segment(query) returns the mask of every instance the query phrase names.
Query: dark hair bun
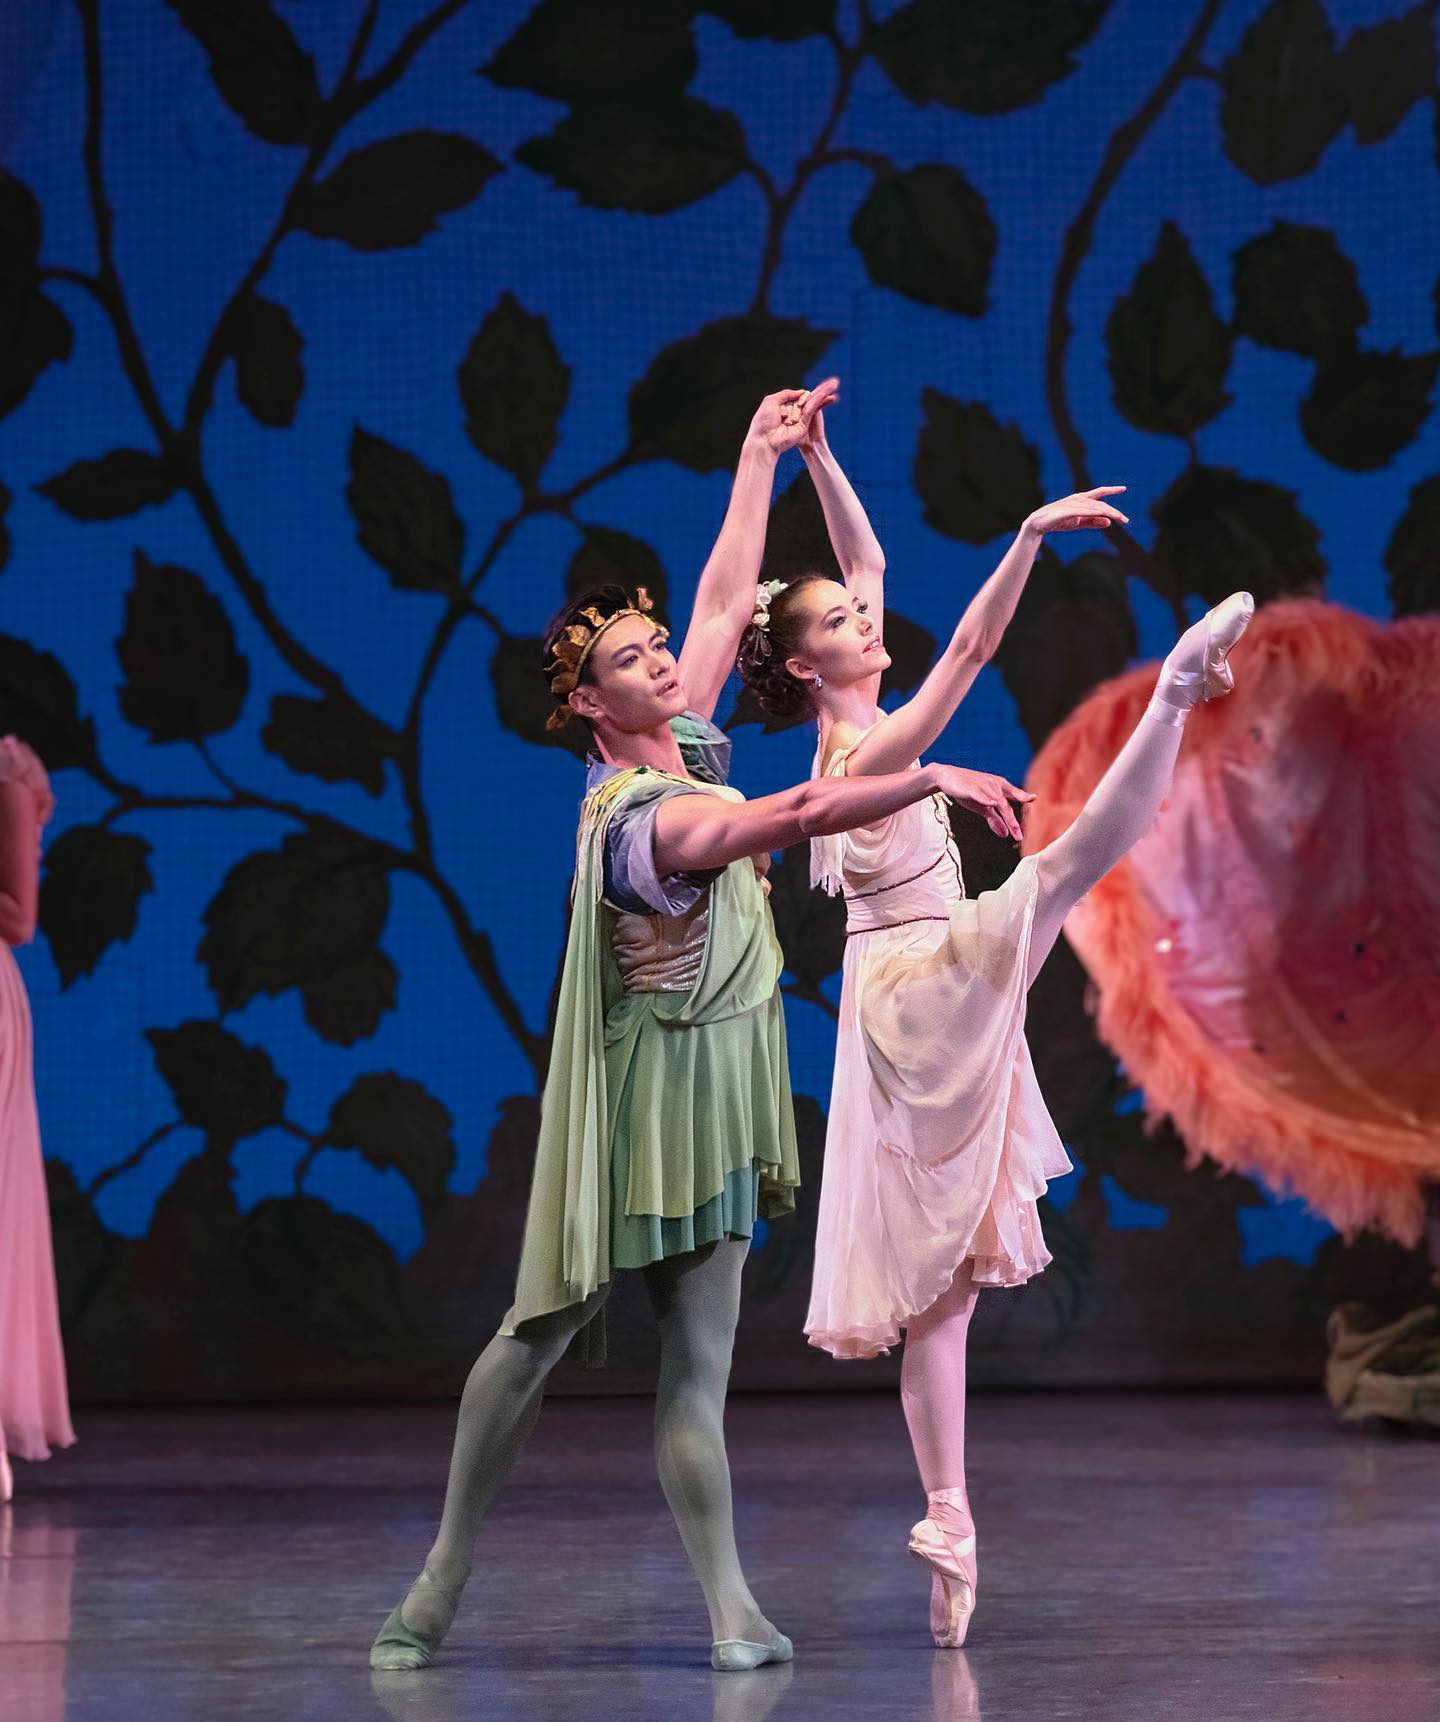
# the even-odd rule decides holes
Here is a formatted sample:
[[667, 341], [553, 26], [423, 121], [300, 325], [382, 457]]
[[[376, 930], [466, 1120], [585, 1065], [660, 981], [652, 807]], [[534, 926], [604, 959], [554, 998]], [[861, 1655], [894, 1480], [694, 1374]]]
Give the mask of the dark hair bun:
[[737, 669], [746, 687], [762, 710], [769, 716], [782, 719], [793, 719], [804, 715], [812, 709], [808, 686], [790, 673], [783, 658], [775, 653], [770, 631], [752, 623], [743, 631], [737, 657]]
[[766, 715], [781, 720], [792, 720], [811, 714], [814, 709], [810, 685], [794, 676], [787, 668], [787, 660], [798, 651], [804, 631], [804, 615], [796, 601], [800, 592], [819, 581], [832, 581], [830, 575], [809, 572], [788, 583], [770, 602], [768, 625], [749, 624], [742, 635], [735, 665], [745, 685]]

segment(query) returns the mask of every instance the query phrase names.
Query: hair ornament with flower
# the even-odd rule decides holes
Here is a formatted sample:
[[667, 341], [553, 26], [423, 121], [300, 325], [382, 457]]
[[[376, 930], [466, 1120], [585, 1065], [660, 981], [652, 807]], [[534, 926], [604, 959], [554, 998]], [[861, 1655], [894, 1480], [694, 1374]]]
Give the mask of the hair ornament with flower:
[[[607, 617], [592, 605], [579, 612], [577, 620], [566, 627], [554, 644], [551, 663], [546, 672], [552, 694], [560, 703], [547, 719], [546, 730], [557, 731], [567, 725], [574, 714], [567, 701], [579, 684], [586, 663], [602, 635], [614, 624], [627, 617], [648, 617], [655, 607], [645, 587], [636, 590], [633, 604], [620, 608]], [[659, 631], [668, 638], [668, 630], [660, 627]]]
[[770, 609], [773, 599], [787, 588], [787, 583], [776, 579], [758, 584], [756, 591], [755, 607], [751, 619], [751, 625], [757, 632], [757, 657], [768, 658], [772, 648], [769, 635], [770, 621]]

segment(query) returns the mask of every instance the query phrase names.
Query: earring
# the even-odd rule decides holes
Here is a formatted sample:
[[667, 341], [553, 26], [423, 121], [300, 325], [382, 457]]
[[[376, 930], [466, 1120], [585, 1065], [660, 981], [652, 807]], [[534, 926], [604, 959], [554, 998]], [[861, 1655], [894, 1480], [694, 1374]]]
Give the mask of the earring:
[[818, 673], [814, 680], [814, 686], [817, 691], [823, 689], [824, 684], [823, 679]]

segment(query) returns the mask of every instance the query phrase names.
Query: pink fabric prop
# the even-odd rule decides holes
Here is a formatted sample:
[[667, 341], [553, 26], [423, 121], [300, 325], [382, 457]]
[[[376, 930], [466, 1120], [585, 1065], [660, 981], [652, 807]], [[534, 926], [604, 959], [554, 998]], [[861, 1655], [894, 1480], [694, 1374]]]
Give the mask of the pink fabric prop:
[[[1065, 930], [1094, 983], [1098, 1030], [1145, 1095], [1151, 1123], [1170, 1117], [1192, 1153], [1297, 1194], [1345, 1234], [1372, 1227], [1409, 1246], [1420, 1240], [1426, 1182], [1440, 1179], [1440, 616], [1418, 617], [1387, 626], [1315, 600], [1287, 600], [1263, 608], [1233, 655], [1237, 691], [1191, 714], [1170, 799], [1153, 829], [1072, 913]], [[1066, 828], [1144, 710], [1155, 680], [1150, 667], [1103, 684], [1049, 739], [1031, 767], [1025, 850], [1031, 853]]]

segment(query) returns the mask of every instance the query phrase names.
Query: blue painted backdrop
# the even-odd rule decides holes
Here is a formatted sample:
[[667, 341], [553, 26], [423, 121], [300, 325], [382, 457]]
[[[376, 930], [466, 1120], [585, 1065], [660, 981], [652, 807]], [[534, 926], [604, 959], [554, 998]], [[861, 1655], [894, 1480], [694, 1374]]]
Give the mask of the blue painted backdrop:
[[[532, 640], [571, 580], [610, 570], [665, 585], [680, 617], [721, 516], [738, 435], [759, 393], [837, 370], [845, 389], [830, 435], [877, 521], [913, 679], [1032, 502], [1092, 482], [1125, 482], [1134, 537], [1043, 569], [1009, 655], [983, 676], [940, 751], [1020, 778], [1032, 748], [1090, 684], [1165, 645], [1208, 592], [1315, 590], [1378, 617], [1436, 602], [1434, 422], [1440, 228], [1433, 6], [1382, 0], [928, 0], [856, 6], [852, 0], [454, 0], [11, 1], [1, 28], [1, 718], [36, 742], [57, 776], [39, 943], [24, 954], [72, 1354], [94, 1392], [433, 1386], [504, 1304], [564, 913], [580, 768], [545, 744]], [[1273, 1368], [1350, 1260], [1317, 1219], [1139, 1141], [1137, 1098], [1090, 1035], [1073, 963], [1063, 952], [1036, 1006], [1046, 1087], [1083, 1166], [1046, 1215], [1061, 1259], [1050, 1294], [1005, 1307], [1020, 1374], [1065, 1375], [1057, 1335], [1094, 1379], [1205, 1372], [1263, 1306]], [[824, 1104], [839, 946], [790, 877], [780, 896], [797, 1090]], [[808, 1267], [805, 1219], [764, 1246], [753, 1319], [794, 1330]], [[738, 781], [758, 793], [809, 769], [804, 731], [763, 738], [740, 711]], [[1230, 1301], [1158, 1290], [1184, 1246], [1221, 1261]], [[1167, 1308], [1137, 1364], [1116, 1311]], [[801, 1103], [814, 1171], [820, 1108]], [[969, 833], [976, 873], [1003, 865]]]

